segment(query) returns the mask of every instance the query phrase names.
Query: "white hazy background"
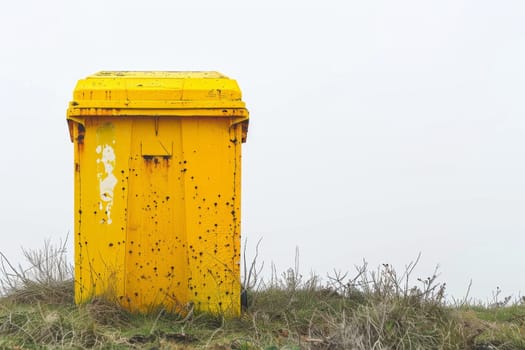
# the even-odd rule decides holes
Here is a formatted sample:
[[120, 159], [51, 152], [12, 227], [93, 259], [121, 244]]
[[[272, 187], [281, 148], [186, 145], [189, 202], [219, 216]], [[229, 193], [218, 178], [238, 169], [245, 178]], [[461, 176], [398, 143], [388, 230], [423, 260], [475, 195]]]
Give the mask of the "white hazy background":
[[243, 151], [243, 238], [248, 238], [248, 259], [253, 256], [255, 243], [262, 236], [260, 259], [282, 271], [294, 264], [295, 246], [299, 248], [301, 273], [306, 276], [312, 271], [324, 277], [334, 269], [350, 272], [366, 258], [372, 268], [386, 262], [401, 269], [421, 252], [422, 258], [413, 277], [429, 277], [439, 264], [440, 281], [447, 282], [449, 296], [463, 297], [472, 278], [471, 296], [485, 302], [499, 286], [505, 295], [519, 296], [525, 289], [525, 79], [525, 2], [520, 0], [352, 1], [168, 1], [7, 1], [0, 12], [0, 150], [2, 157], [0, 184], [1, 250], [15, 263], [21, 260], [20, 247], [39, 248], [46, 237], [58, 242], [73, 230], [73, 153], [64, 116], [77, 80], [100, 70], [217, 70], [237, 80], [252, 117], [248, 138]]

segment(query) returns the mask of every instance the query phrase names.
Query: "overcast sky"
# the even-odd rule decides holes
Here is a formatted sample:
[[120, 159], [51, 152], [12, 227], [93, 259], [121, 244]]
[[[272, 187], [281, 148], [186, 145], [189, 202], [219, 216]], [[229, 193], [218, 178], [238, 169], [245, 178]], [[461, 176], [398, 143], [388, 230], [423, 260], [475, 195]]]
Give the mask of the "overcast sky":
[[432, 1], [261, 1], [196, 1], [182, 5], [175, 1], [8, 1], [0, 13], [0, 94], [2, 102], [0, 136], [2, 160], [0, 188], [1, 251], [18, 262], [20, 247], [39, 248], [45, 238], [62, 239], [73, 229], [73, 149], [68, 136], [65, 113], [77, 80], [101, 70], [216, 70], [238, 81], [251, 114], [248, 141], [243, 148], [243, 237], [248, 237], [251, 252], [256, 241], [263, 236], [260, 259], [282, 270], [294, 264], [295, 246], [299, 247], [301, 272], [307, 276], [311, 270], [323, 276], [334, 269], [351, 270], [365, 258], [373, 268], [387, 262], [401, 269], [421, 252], [422, 258], [414, 277], [428, 277], [439, 264], [442, 281], [447, 283], [449, 295], [461, 298], [472, 278], [471, 296], [486, 301], [499, 286], [505, 295], [525, 293], [525, 49], [525, 1], [446, 0]]

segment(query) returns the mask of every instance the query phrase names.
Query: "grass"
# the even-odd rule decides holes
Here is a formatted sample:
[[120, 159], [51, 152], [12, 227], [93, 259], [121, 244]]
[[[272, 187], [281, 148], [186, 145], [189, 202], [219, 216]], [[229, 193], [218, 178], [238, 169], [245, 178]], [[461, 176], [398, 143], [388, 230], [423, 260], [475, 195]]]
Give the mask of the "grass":
[[298, 265], [280, 274], [273, 269], [272, 277], [267, 281], [262, 280], [255, 261], [244, 266], [248, 276], [244, 278], [248, 306], [239, 319], [230, 319], [204, 313], [192, 312], [184, 317], [167, 313], [161, 309], [147, 315], [131, 314], [110, 300], [98, 297], [84, 305], [76, 306], [73, 301], [73, 283], [71, 266], [65, 261], [65, 243], [56, 246], [46, 242], [42, 250], [24, 252], [29, 267], [14, 266], [0, 254], [0, 348], [17, 349], [63, 348], [74, 349], [94, 348], [99, 349], [236, 349], [240, 350], [261, 349], [379, 349], [525, 349], [525, 307], [523, 300], [512, 302], [508, 298], [498, 301], [498, 294], [490, 305], [472, 304], [465, 301], [451, 305], [444, 302], [445, 286], [437, 281], [436, 273], [411, 285], [411, 274], [418, 261], [411, 263], [400, 275], [388, 264], [371, 271], [366, 264], [356, 269], [355, 275], [335, 273], [322, 283], [316, 275], [305, 278], [299, 274]]

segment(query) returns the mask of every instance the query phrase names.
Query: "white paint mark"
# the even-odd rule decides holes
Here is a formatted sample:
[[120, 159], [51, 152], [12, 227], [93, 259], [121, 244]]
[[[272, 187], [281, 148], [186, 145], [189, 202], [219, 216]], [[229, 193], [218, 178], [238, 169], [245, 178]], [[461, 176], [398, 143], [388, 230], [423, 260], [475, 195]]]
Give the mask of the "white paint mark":
[[97, 175], [99, 182], [100, 197], [101, 201], [99, 203], [99, 209], [104, 211], [107, 217], [107, 219], [102, 218], [101, 223], [112, 224], [111, 215], [111, 210], [113, 203], [114, 189], [118, 181], [116, 177], [113, 173], [116, 158], [113, 147], [107, 144], [97, 146], [96, 152], [100, 157], [95, 161], [99, 164], [102, 163], [104, 167], [103, 171], [100, 171]]

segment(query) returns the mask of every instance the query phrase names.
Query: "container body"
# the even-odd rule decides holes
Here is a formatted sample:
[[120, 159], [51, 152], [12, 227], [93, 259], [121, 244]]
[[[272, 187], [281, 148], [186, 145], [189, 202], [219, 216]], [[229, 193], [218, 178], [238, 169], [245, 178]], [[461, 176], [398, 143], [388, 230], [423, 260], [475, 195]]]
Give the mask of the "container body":
[[75, 100], [70, 108], [69, 119], [70, 133], [74, 144], [75, 178], [75, 296], [77, 303], [85, 302], [96, 296], [115, 298], [123, 306], [132, 311], [147, 312], [161, 307], [173, 312], [183, 312], [192, 307], [205, 311], [234, 315], [240, 314], [240, 253], [241, 147], [246, 135], [247, 113], [237, 110], [210, 108], [199, 112], [202, 102], [184, 109], [155, 108], [113, 109], [110, 104], [100, 107], [87, 106], [82, 110], [82, 104]]

